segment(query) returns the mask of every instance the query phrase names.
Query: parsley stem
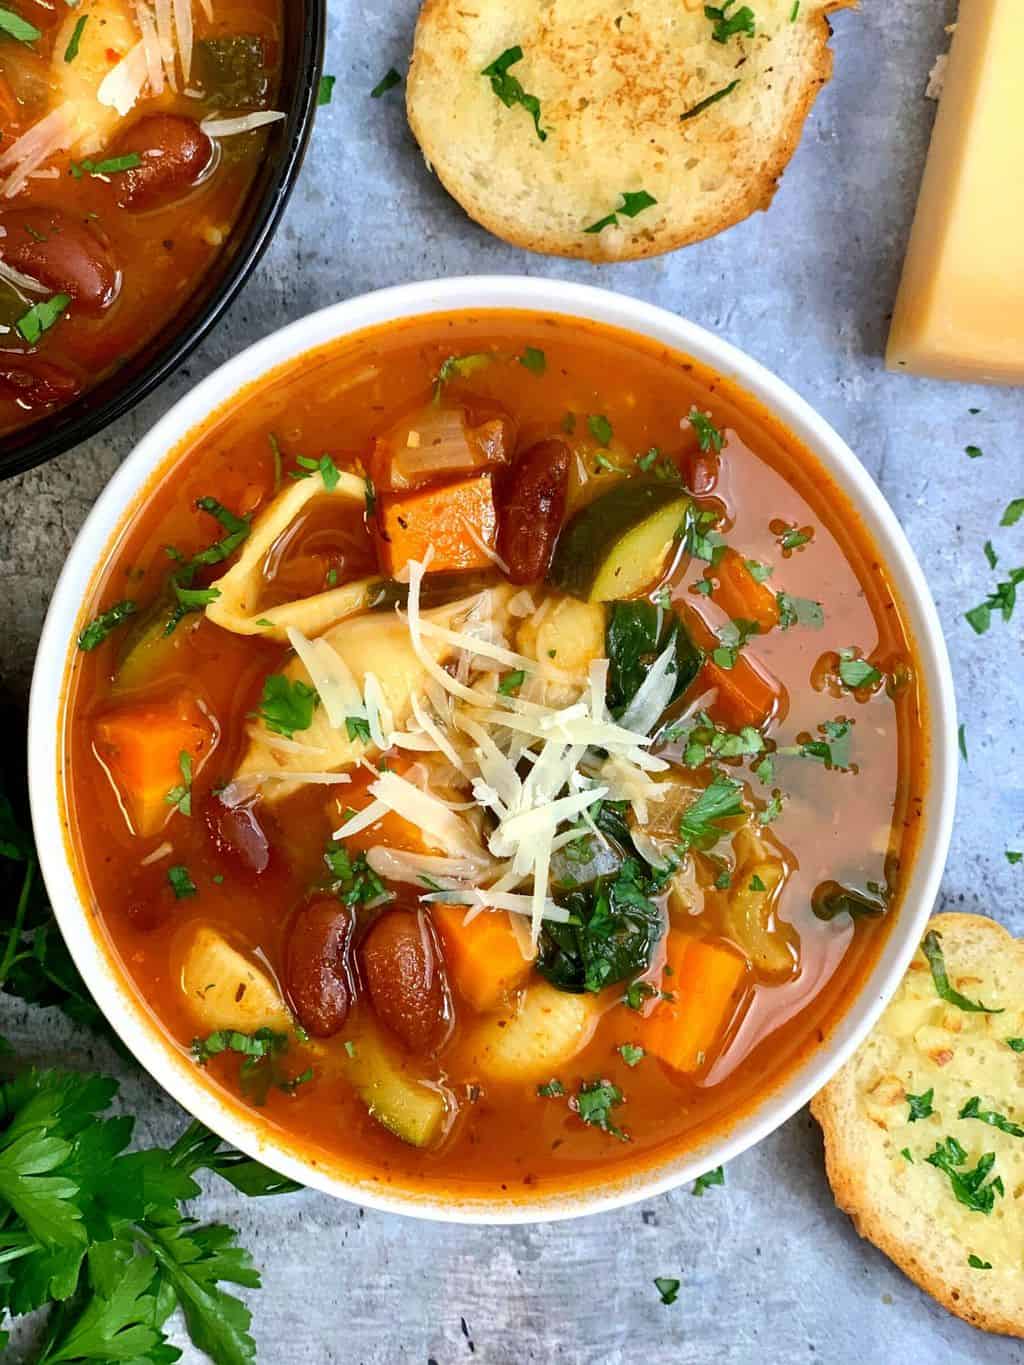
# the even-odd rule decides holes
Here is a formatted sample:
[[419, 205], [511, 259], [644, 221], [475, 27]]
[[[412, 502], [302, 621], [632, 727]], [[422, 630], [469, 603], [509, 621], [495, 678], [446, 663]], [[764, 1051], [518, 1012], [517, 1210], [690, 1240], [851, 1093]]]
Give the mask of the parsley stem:
[[0, 960], [0, 989], [4, 984], [16, 958], [27, 913], [30, 895], [35, 875], [36, 864], [34, 856], [30, 855], [27, 860], [23, 882], [16, 909], [13, 923], [8, 931], [6, 944], [3, 956]]

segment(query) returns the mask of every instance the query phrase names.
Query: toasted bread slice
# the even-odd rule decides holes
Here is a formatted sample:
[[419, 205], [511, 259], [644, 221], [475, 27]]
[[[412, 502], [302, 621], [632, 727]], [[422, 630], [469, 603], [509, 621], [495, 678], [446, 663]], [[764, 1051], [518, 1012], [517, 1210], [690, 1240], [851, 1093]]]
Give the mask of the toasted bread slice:
[[[419, 19], [407, 87], [408, 118], [424, 154], [448, 190], [477, 222], [512, 244], [540, 252], [603, 261], [650, 257], [711, 236], [770, 204], [780, 176], [797, 146], [805, 118], [832, 69], [827, 13], [856, 0], [761, 0], [751, 8], [730, 0], [728, 19], [753, 10], [754, 37], [739, 31], [716, 42], [716, 21], [705, 16], [703, 0], [648, 0], [627, 8], [618, 0], [475, 0], [425, 0]], [[537, 116], [503, 85], [509, 107], [483, 71], [516, 46], [524, 55], [506, 69], [525, 96], [540, 100]], [[658, 201], [629, 216], [621, 211], [625, 194], [642, 194]], [[585, 230], [614, 213], [617, 219], [596, 233]]]
[[[1024, 1129], [1024, 1054], [1007, 1040], [1024, 1040], [1024, 945], [992, 920], [968, 914], [945, 914], [932, 919], [928, 929], [938, 932], [950, 985], [966, 997], [1001, 1013], [967, 1012], [939, 996], [926, 958], [918, 951], [896, 995], [867, 1041], [813, 1101], [811, 1111], [823, 1129], [828, 1176], [838, 1205], [850, 1215], [860, 1233], [880, 1248], [912, 1279], [953, 1313], [984, 1330], [1024, 1337], [1024, 1139], [993, 1125], [993, 1115]], [[988, 1198], [990, 1213], [958, 1201], [950, 1175], [926, 1159], [950, 1138], [955, 1140], [950, 1169], [957, 1175], [977, 1170], [978, 1159], [991, 1152], [996, 1160], [981, 1185], [1002, 1181]], [[989, 1118], [959, 1117], [972, 1104]]]

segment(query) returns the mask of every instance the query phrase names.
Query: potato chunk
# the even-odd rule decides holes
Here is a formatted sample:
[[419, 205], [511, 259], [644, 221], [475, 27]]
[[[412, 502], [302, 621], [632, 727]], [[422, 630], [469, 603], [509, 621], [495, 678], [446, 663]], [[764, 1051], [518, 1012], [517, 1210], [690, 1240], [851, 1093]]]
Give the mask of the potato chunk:
[[504, 1012], [487, 1019], [475, 1036], [475, 1059], [482, 1073], [496, 1080], [538, 1079], [576, 1056], [588, 1042], [599, 1017], [594, 997], [562, 992], [539, 980], [524, 992], [514, 1013]]
[[250, 1033], [264, 1027], [280, 1032], [290, 1029], [292, 1021], [279, 989], [268, 973], [231, 945], [219, 931], [210, 926], [199, 924], [186, 929], [180, 952], [180, 986], [199, 1033], [227, 1029]]

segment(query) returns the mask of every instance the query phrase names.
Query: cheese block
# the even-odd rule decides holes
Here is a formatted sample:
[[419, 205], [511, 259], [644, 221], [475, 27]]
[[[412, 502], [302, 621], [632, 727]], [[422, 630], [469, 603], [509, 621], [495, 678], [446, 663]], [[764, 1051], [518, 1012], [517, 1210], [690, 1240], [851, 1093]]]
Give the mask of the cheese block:
[[1024, 121], [1024, 3], [1020, 0], [962, 0], [936, 123], [889, 338], [887, 367], [955, 381], [1024, 384], [1024, 162], [1019, 140]]

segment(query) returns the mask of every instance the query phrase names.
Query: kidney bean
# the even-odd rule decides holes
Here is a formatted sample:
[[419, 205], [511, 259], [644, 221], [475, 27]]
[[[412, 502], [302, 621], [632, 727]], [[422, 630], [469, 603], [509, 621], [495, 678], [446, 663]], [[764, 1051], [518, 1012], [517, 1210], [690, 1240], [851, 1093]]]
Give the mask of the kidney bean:
[[135, 152], [140, 158], [140, 165], [115, 175], [119, 205], [124, 208], [149, 209], [179, 197], [196, 182], [209, 165], [213, 152], [212, 142], [194, 120], [180, 115], [157, 114], [143, 118], [127, 129], [110, 150], [110, 156], [121, 156]]
[[718, 482], [720, 463], [719, 457], [712, 452], [691, 451], [682, 456], [680, 464], [683, 481], [687, 489], [696, 496], [706, 496], [713, 492]]
[[509, 568], [508, 578], [516, 584], [527, 584], [541, 579], [547, 571], [563, 518], [567, 494], [571, 455], [568, 445], [557, 437], [537, 442], [519, 456], [500, 487], [498, 552]]
[[75, 220], [59, 210], [41, 207], [0, 210], [0, 224], [7, 230], [0, 242], [0, 250], [6, 263], [34, 279], [55, 293], [66, 293], [75, 299], [79, 312], [100, 313], [116, 299], [120, 284], [120, 274], [101, 238], [87, 223]]
[[299, 911], [291, 927], [286, 952], [285, 982], [291, 1003], [301, 1024], [313, 1036], [323, 1038], [333, 1036], [344, 1026], [352, 1000], [353, 992], [349, 968], [349, 949], [353, 925], [352, 912], [335, 898], [324, 896], [312, 901]]
[[384, 913], [372, 927], [362, 946], [362, 963], [365, 982], [378, 1017], [412, 1050], [421, 1051], [439, 1045], [449, 1020], [449, 999], [442, 958], [429, 918], [421, 911], [393, 909]]
[[6, 355], [0, 350], [0, 394], [15, 399], [25, 407], [31, 409], [70, 402], [81, 390], [81, 383], [74, 375], [56, 365], [32, 356]]
[[265, 873], [270, 863], [271, 853], [270, 843], [253, 808], [242, 805], [234, 807], [225, 807], [215, 795], [208, 803], [205, 810], [206, 824], [218, 852], [223, 856], [228, 856], [246, 872], [258, 875]]

